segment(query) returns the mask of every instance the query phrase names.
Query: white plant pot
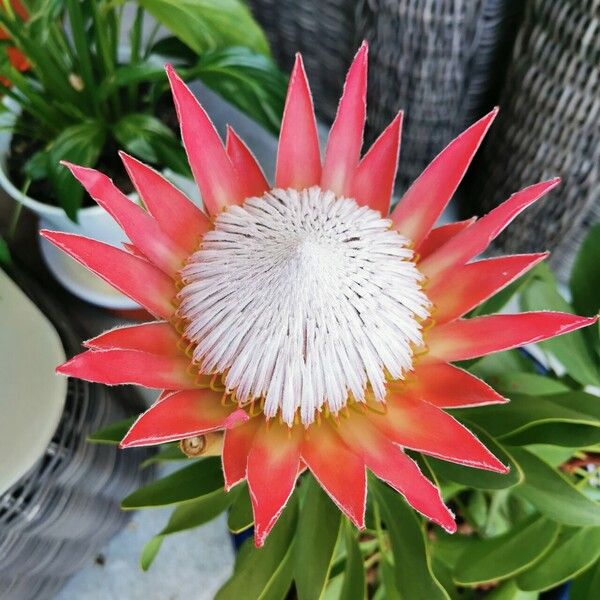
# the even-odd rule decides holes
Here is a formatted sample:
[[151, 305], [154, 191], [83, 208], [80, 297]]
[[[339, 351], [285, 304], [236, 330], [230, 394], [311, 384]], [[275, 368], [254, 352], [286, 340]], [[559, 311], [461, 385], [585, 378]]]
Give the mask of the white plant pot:
[[[28, 196], [15, 187], [8, 177], [7, 166], [7, 159], [10, 149], [11, 133], [4, 128], [0, 133], [0, 185], [9, 196], [34, 212], [39, 218], [38, 227], [79, 234], [119, 247], [126, 239], [121, 229], [105, 210], [99, 206], [86, 207], [78, 211], [78, 224], [69, 219], [62, 208], [46, 204]], [[40, 236], [39, 241], [42, 256], [48, 268], [55, 277], [65, 288], [78, 297], [93, 304], [106, 308], [124, 310], [140, 308], [137, 304], [119, 292]], [[188, 179], [166, 171], [166, 176], [175, 183], [195, 201], [200, 203], [196, 185]], [[131, 196], [132, 201], [136, 200], [135, 196]]]

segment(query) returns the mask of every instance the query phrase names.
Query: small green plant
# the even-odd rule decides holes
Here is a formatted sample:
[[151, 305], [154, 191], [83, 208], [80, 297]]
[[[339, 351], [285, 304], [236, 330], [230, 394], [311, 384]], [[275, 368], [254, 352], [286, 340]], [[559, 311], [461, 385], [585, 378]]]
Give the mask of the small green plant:
[[[13, 101], [7, 104], [16, 115], [7, 124], [13, 133], [12, 153], [12, 177], [23, 190], [32, 193], [38, 182], [36, 199], [61, 206], [73, 220], [83, 200], [83, 191], [58, 161], [65, 160], [88, 166], [99, 166], [114, 174], [116, 149], [123, 149], [144, 161], [183, 174], [189, 173], [185, 156], [169, 114], [171, 104], [162, 63], [169, 59], [187, 80], [199, 79], [271, 131], [278, 131], [284, 98], [286, 81], [270, 58], [266, 39], [246, 7], [238, 0], [141, 0], [134, 2], [119, 0], [29, 0], [21, 2], [29, 18], [23, 19], [9, 0], [1, 0], [0, 23], [8, 39], [0, 40], [4, 48], [15, 47], [27, 58], [29, 69], [23, 73], [13, 65], [7, 52], [0, 52], [0, 90]], [[125, 18], [127, 4], [135, 11], [132, 19]], [[160, 24], [169, 30], [170, 36], [160, 36]]]

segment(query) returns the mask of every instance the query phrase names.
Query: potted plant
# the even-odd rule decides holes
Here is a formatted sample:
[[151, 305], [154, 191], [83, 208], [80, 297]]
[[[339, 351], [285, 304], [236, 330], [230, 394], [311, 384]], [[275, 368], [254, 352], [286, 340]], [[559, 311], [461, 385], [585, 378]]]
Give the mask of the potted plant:
[[[0, 138], [0, 184], [15, 199], [35, 212], [43, 225], [83, 233], [116, 245], [124, 240], [103, 208], [91, 205], [60, 160], [101, 167], [130, 194], [133, 190], [124, 175], [117, 153], [118, 148], [175, 176], [187, 178], [190, 174], [176, 131], [176, 121], [162, 66], [166, 56], [180, 68], [185, 79], [199, 79], [270, 130], [277, 130], [286, 82], [271, 60], [264, 36], [241, 1], [175, 2], [167, 0], [142, 0], [138, 2], [112, 2], [108, 0], [67, 0], [51, 3], [32, 0], [23, 3], [24, 10], [14, 11], [7, 2], [0, 11], [0, 23], [6, 38], [0, 66], [4, 97], [3, 134]], [[73, 291], [84, 298], [115, 307], [134, 306], [130, 300], [115, 294], [106, 285], [94, 283], [71, 263], [64, 263], [46, 243], [41, 249], [53, 272]], [[23, 72], [14, 64], [13, 46], [27, 59], [28, 70]], [[161, 25], [172, 35], [164, 35]]]
[[[130, 383], [163, 390], [155, 404], [136, 419], [97, 433], [96, 441], [118, 441], [122, 448], [163, 444], [157, 460], [190, 460], [186, 466], [124, 498], [123, 509], [174, 506], [168, 523], [143, 550], [142, 565], [148, 568], [166, 536], [200, 525], [227, 508], [232, 532], [253, 529], [253, 539], [242, 544], [233, 574], [216, 598], [340, 598], [476, 599], [487, 593], [493, 598], [530, 598], [591, 568], [600, 556], [600, 507], [593, 478], [581, 465], [593, 464], [600, 439], [598, 331], [598, 237], [586, 244], [573, 276], [573, 309], [557, 292], [550, 273], [540, 265], [548, 252], [473, 261], [520, 212], [558, 185], [557, 178], [529, 186], [480, 219], [433, 226], [459, 184], [498, 110], [483, 117], [442, 150], [391, 211], [390, 204], [399, 151], [401, 115], [397, 116], [361, 159], [367, 72], [367, 44], [362, 45], [351, 67], [322, 162], [309, 87], [300, 56], [292, 72], [281, 129], [274, 184], [270, 184], [244, 143], [231, 132], [224, 146], [205, 112], [172, 67], [167, 69], [181, 124], [182, 137], [207, 213], [199, 210], [140, 162], [128, 166], [149, 213], [116, 197], [114, 185], [97, 171], [72, 165], [72, 173], [121, 222], [137, 256], [68, 233], [42, 231], [52, 243], [144, 305], [158, 320], [114, 329], [85, 342], [86, 350], [56, 369], [61, 374], [111, 385]], [[514, 350], [534, 342], [562, 363], [562, 373], [551, 359], [541, 375], [537, 361]], [[518, 290], [526, 312], [494, 315]], [[167, 194], [175, 212], [169, 215], [155, 209]]]

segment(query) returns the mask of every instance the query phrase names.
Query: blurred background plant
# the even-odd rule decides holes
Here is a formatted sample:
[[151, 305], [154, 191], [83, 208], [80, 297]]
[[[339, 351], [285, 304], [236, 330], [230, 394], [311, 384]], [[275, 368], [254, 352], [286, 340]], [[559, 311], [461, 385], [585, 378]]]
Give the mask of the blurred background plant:
[[[216, 596], [218, 600], [272, 598], [327, 599], [382, 599], [473, 600], [484, 597], [494, 600], [536, 600], [544, 592], [572, 580], [571, 600], [595, 600], [600, 583], [600, 330], [598, 325], [527, 348], [499, 353], [461, 365], [512, 400], [509, 404], [454, 410], [452, 415], [469, 427], [511, 469], [508, 475], [486, 472], [413, 454], [424, 472], [440, 486], [444, 497], [458, 517], [459, 531], [452, 536], [420, 517], [387, 484], [370, 479], [366, 531], [357, 532], [309, 474], [305, 474], [263, 548], [258, 551], [250, 538], [242, 543], [233, 574]], [[226, 510], [231, 534], [249, 537], [252, 526], [252, 512], [246, 483], [226, 494], [219, 458], [208, 456], [187, 460], [176, 444], [167, 444], [146, 463], [184, 460], [189, 464], [131, 494], [121, 505], [127, 510], [172, 506], [174, 510], [164, 528], [142, 549], [141, 566], [148, 570], [166, 536], [200, 526]], [[547, 266], [539, 266], [476, 309], [471, 316], [495, 312], [516, 301], [525, 310], [551, 309], [593, 316], [600, 308], [600, 265], [600, 224], [592, 228], [579, 252], [570, 279], [570, 289], [561, 291]], [[118, 443], [134, 419], [128, 419], [96, 433], [92, 438], [95, 442]], [[212, 433], [205, 446], [209, 449], [219, 442]]]
[[[9, 177], [20, 190], [42, 202], [63, 207], [73, 221], [83, 200], [83, 191], [58, 161], [69, 160], [105, 171], [121, 183], [116, 151], [121, 148], [146, 162], [185, 175], [188, 171], [183, 149], [175, 132], [176, 122], [167, 89], [163, 63], [170, 60], [186, 80], [198, 79], [272, 132], [278, 131], [285, 93], [286, 79], [272, 62], [266, 38], [244, 4], [238, 0], [141, 0], [133, 2], [114, 0], [23, 0], [19, 3], [2, 0], [0, 22], [3, 32], [0, 42], [7, 52], [0, 52], [0, 91], [7, 97], [3, 108], [15, 115], [5, 124], [13, 133], [8, 161]], [[134, 11], [133, 22], [127, 33], [124, 28], [125, 9]], [[124, 31], [128, 43], [122, 44]]]

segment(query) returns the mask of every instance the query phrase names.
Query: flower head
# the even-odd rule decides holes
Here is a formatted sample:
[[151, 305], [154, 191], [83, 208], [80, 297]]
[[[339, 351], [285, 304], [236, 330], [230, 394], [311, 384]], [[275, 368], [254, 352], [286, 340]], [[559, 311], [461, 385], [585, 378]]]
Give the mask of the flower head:
[[171, 68], [167, 68], [187, 154], [207, 212], [201, 211], [158, 173], [127, 155], [120, 156], [147, 210], [128, 200], [107, 177], [89, 168], [68, 165], [90, 194], [117, 220], [129, 240], [123, 250], [72, 234], [44, 231], [45, 237], [150, 311], [157, 321], [111, 330], [85, 343], [89, 349], [58, 368], [61, 373], [107, 384], [131, 383], [163, 390], [157, 402], [137, 420], [121, 443], [123, 447], [157, 444], [224, 430], [222, 458], [226, 487], [248, 480], [255, 519], [256, 543], [261, 545], [293, 490], [298, 474], [307, 467], [339, 507], [359, 527], [364, 526], [367, 468], [402, 494], [414, 508], [449, 531], [457, 528], [437, 489], [403, 450], [408, 449], [469, 466], [501, 472], [507, 470], [474, 435], [443, 409], [506, 402], [491, 387], [451, 363], [545, 339], [585, 326], [596, 319], [549, 312], [462, 318], [465, 314], [541, 260], [547, 253], [471, 261], [524, 209], [558, 184], [556, 179], [526, 187], [484, 217], [434, 228], [495, 116], [496, 109], [470, 127], [439, 154], [388, 215], [400, 144], [401, 115], [397, 116], [361, 159], [366, 94], [367, 46], [363, 44], [351, 66], [322, 164], [311, 97], [300, 55], [291, 76], [281, 130], [274, 187], [269, 184], [249, 150], [230, 128], [224, 146], [204, 110]]

